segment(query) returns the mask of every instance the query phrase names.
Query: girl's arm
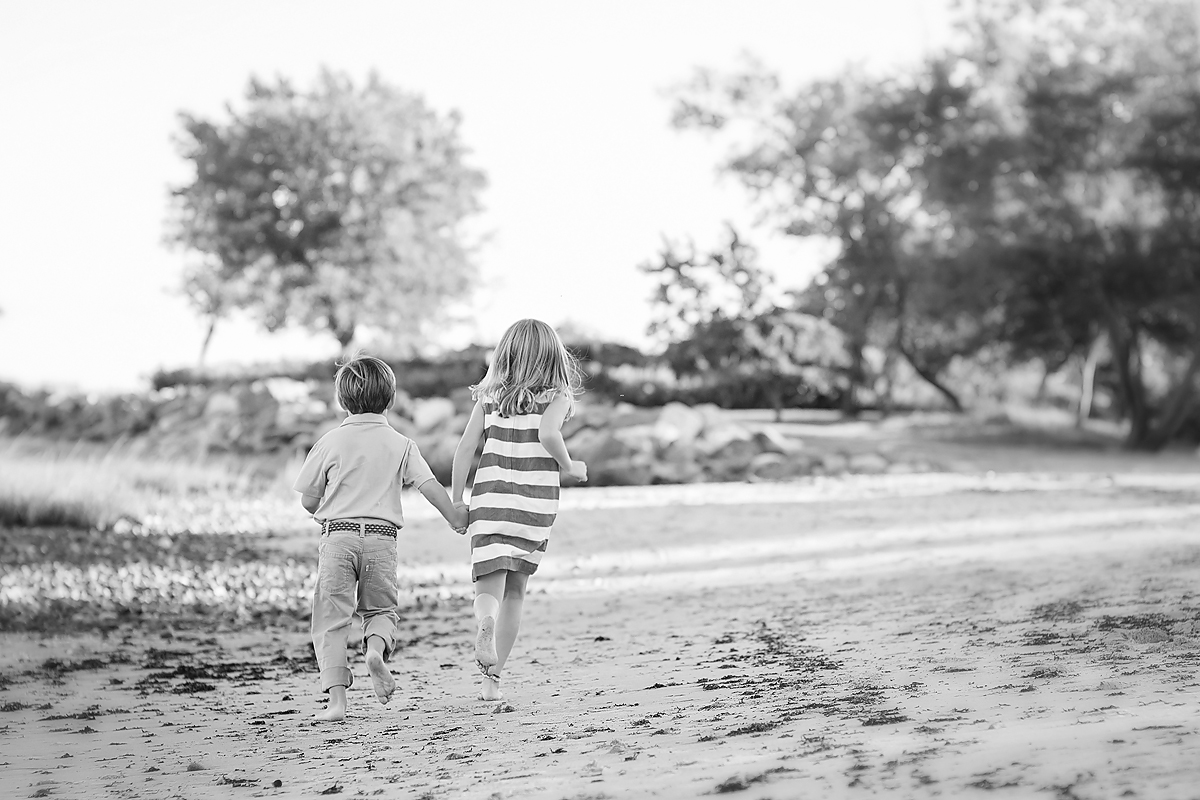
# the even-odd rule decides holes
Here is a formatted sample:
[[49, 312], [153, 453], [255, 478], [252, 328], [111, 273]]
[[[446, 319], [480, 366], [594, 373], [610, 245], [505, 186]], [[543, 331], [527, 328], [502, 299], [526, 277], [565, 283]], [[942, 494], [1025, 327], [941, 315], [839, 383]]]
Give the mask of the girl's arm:
[[420, 493], [439, 511], [453, 529], [460, 534], [464, 533], [467, 525], [467, 516], [464, 510], [461, 510], [454, 505], [439, 482], [435, 479], [424, 482], [419, 488]]
[[453, 458], [451, 496], [452, 502], [456, 505], [462, 504], [466, 480], [480, 440], [484, 432], [484, 413], [481, 401], [477, 401], [472, 411]]
[[564, 395], [559, 395], [548, 405], [541, 418], [539, 429], [539, 440], [548, 453], [557, 461], [561, 469], [577, 481], [586, 481], [587, 468], [584, 462], [571, 459], [561, 432], [561, 427], [571, 406], [570, 399]]

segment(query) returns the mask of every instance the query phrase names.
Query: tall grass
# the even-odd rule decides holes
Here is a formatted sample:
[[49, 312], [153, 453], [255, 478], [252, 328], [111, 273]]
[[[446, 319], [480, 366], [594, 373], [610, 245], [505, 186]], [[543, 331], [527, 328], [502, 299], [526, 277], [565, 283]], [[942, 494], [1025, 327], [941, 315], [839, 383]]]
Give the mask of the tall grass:
[[120, 443], [111, 446], [51, 442], [19, 438], [0, 440], [0, 526], [57, 526], [110, 529], [124, 521], [135, 524], [149, 515], [160, 514], [174, 505], [246, 497], [263, 494], [282, 495], [286, 475], [295, 470], [281, 458], [218, 456], [190, 459], [142, 454]]

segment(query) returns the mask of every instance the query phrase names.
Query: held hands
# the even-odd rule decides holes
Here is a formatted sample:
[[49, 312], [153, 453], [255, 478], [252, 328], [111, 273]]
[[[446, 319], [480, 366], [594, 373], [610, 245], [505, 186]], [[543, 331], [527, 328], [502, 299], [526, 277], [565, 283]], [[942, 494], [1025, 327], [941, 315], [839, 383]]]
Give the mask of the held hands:
[[465, 535], [469, 521], [468, 506], [461, 500], [453, 503], [453, 509], [451, 517], [448, 521], [454, 531], [460, 535]]
[[587, 464], [583, 461], [572, 460], [566, 472], [568, 476], [581, 483], [587, 481]]

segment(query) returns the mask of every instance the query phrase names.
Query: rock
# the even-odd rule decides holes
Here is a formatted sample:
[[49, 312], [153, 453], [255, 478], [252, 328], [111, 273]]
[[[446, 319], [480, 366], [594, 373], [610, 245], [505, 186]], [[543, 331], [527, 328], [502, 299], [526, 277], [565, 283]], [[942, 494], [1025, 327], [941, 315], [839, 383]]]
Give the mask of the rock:
[[824, 472], [828, 474], [838, 474], [846, 471], [849, 464], [849, 459], [844, 455], [840, 453], [828, 453], [821, 456], [821, 467]]
[[668, 402], [661, 410], [653, 428], [653, 436], [660, 446], [667, 446], [677, 442], [687, 444], [693, 443], [706, 426], [704, 416], [689, 406], [679, 402]]
[[413, 421], [418, 431], [425, 432], [432, 431], [453, 419], [457, 413], [454, 402], [447, 398], [436, 397], [417, 400], [413, 402]]
[[215, 416], [235, 416], [239, 411], [239, 401], [234, 395], [228, 392], [215, 392], [209, 396], [204, 406], [203, 414], [210, 417]]
[[708, 456], [712, 456], [723, 450], [734, 442], [741, 442], [752, 445], [754, 452], [759, 452], [758, 446], [753, 444], [754, 434], [743, 426], [732, 423], [723, 423], [714, 427], [705, 429], [702, 436], [697, 439], [695, 443], [700, 452]]
[[566, 442], [570, 454], [573, 459], [587, 461], [590, 470], [605, 462], [629, 458], [638, 451], [610, 431], [599, 431], [592, 429], [584, 429], [579, 431]]
[[678, 458], [671, 460], [659, 460], [654, 462], [651, 468], [652, 482], [656, 484], [679, 484], [696, 482], [704, 478], [704, 470], [694, 459]]
[[601, 486], [615, 485], [620, 486], [638, 486], [651, 484], [653, 479], [654, 461], [643, 454], [635, 454], [628, 457], [600, 462], [594, 466], [589, 462], [589, 476], [588, 485]]
[[889, 466], [888, 460], [878, 453], [862, 453], [850, 457], [848, 461], [847, 467], [850, 472], [870, 474], [880, 474], [886, 472]]
[[653, 426], [649, 424], [641, 424], [615, 428], [611, 434], [636, 452], [648, 454], [654, 453], [656, 449], [653, 434]]
[[787, 477], [787, 468], [788, 462], [785, 456], [777, 452], [761, 452], [752, 458], [747, 469], [747, 477], [754, 480], [762, 480], [766, 481], [781, 480]]
[[796, 452], [802, 447], [801, 443], [784, 436], [772, 428], [766, 428], [753, 433], [753, 440], [762, 452], [767, 453], [788, 454]]
[[693, 411], [700, 415], [704, 422], [704, 430], [716, 427], [724, 423], [724, 413], [720, 407], [712, 403], [702, 403], [692, 407]]

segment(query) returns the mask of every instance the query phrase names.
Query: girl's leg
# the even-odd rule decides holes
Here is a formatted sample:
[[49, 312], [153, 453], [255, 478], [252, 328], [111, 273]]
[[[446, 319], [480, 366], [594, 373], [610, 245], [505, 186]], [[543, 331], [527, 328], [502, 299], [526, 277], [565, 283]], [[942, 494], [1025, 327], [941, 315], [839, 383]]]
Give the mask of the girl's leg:
[[503, 598], [499, 613], [497, 628], [497, 646], [498, 662], [493, 672], [499, 674], [511, 652], [519, 631], [527, 582], [530, 575], [508, 570], [503, 593]]
[[527, 574], [510, 571], [505, 571], [502, 599], [499, 605], [495, 637], [496, 641], [497, 665], [489, 667], [482, 680], [481, 697], [485, 700], [500, 700], [503, 696], [500, 690], [500, 677], [502, 669], [512, 650], [519, 631], [526, 587], [528, 578]]
[[477, 622], [477, 635], [475, 651], [476, 662], [482, 667], [491, 667], [499, 661], [496, 647], [495, 634], [498, 614], [500, 613], [500, 599], [504, 593], [506, 571], [497, 571], [480, 577], [475, 583], [475, 592], [474, 611]]

